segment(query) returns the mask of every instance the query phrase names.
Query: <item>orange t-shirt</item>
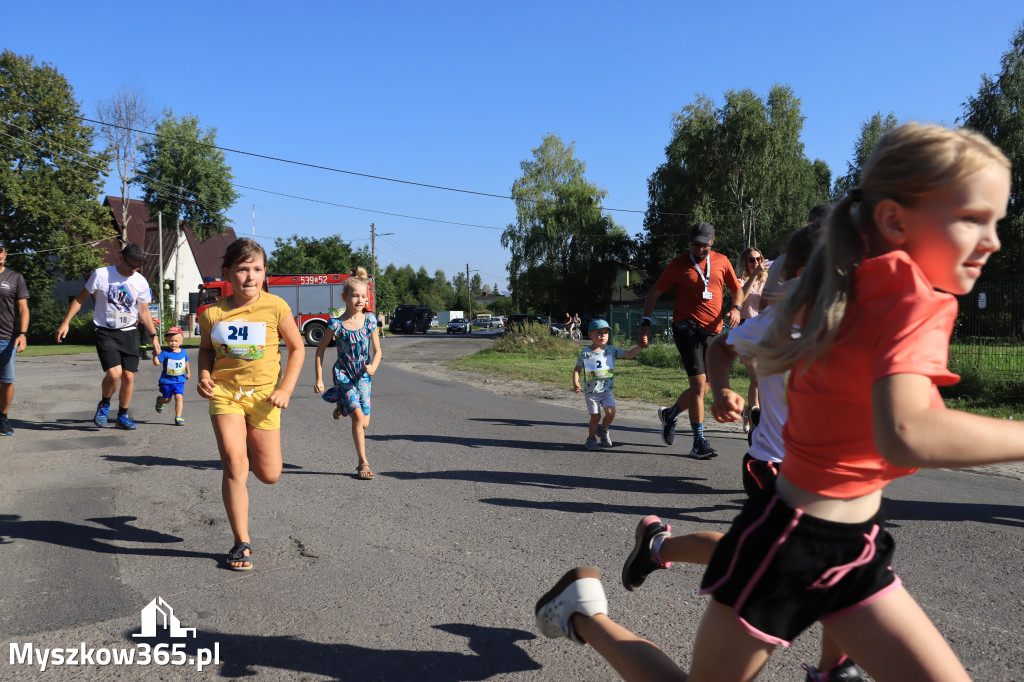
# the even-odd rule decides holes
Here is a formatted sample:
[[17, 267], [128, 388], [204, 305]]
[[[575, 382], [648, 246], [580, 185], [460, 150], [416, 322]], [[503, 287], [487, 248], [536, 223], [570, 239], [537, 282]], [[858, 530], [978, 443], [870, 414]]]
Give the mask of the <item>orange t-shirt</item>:
[[742, 287], [728, 258], [719, 253], [709, 252], [710, 274], [708, 278], [707, 289], [712, 295], [712, 299], [704, 299], [705, 284], [702, 275], [706, 275], [707, 261], [702, 261], [699, 266], [694, 264], [689, 252], [673, 259], [655, 283], [655, 287], [662, 292], [668, 292], [674, 285], [675, 294], [673, 322], [689, 319], [695, 321], [703, 328], [716, 333], [722, 329], [722, 309], [725, 287], [734, 292]]
[[790, 374], [787, 397], [790, 415], [783, 431], [786, 453], [781, 470], [789, 481], [802, 489], [829, 497], [848, 498], [861, 496], [882, 488], [891, 480], [914, 473], [917, 469], [890, 465], [878, 452], [874, 441], [871, 393], [874, 382], [893, 374], [916, 374], [932, 378], [932, 407], [944, 408], [937, 386], [955, 384], [960, 378], [947, 369], [948, 347], [958, 307], [953, 295], [936, 291], [905, 252], [897, 251], [863, 261], [855, 270], [852, 300], [834, 343], [825, 357], [805, 372], [799, 363]]

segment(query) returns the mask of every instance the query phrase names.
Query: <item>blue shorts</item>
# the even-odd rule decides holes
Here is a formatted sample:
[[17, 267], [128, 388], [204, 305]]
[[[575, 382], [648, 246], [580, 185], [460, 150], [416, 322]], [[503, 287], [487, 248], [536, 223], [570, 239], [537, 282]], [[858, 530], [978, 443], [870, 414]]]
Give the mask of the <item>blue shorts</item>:
[[183, 395], [184, 391], [185, 382], [165, 382], [161, 381], [158, 385], [161, 397], [166, 399], [178, 394]]
[[364, 374], [356, 383], [345, 382], [335, 379], [335, 384], [324, 392], [323, 399], [330, 403], [337, 403], [342, 416], [346, 417], [357, 409], [361, 409], [363, 414], [368, 416], [371, 412], [371, 384], [370, 377]]
[[15, 372], [14, 368], [16, 353], [16, 345], [14, 339], [4, 339], [0, 341], [0, 383], [11, 384], [15, 383]]

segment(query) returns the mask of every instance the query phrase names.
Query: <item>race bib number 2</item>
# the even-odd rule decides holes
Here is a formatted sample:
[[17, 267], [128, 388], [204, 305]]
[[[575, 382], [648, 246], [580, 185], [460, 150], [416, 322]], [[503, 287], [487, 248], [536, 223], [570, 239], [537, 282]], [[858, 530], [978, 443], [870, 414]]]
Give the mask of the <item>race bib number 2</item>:
[[255, 360], [264, 358], [266, 342], [266, 322], [251, 322], [243, 320], [217, 322], [213, 327], [211, 333], [211, 339], [219, 357], [229, 357], [246, 360]]
[[613, 377], [614, 359], [608, 355], [604, 357], [590, 357], [584, 359], [584, 369], [588, 379], [607, 379]]

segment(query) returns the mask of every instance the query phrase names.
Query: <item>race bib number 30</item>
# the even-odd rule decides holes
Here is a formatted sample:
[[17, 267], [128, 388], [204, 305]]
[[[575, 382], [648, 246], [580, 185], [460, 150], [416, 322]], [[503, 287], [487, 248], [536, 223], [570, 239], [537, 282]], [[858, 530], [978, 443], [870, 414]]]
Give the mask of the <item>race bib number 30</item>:
[[609, 356], [604, 357], [590, 357], [584, 359], [584, 369], [588, 379], [607, 379], [613, 377], [614, 359]]
[[213, 327], [211, 333], [211, 339], [219, 357], [231, 357], [236, 359], [251, 360], [263, 359], [265, 353], [266, 339], [266, 322], [251, 322], [243, 320], [217, 322]]

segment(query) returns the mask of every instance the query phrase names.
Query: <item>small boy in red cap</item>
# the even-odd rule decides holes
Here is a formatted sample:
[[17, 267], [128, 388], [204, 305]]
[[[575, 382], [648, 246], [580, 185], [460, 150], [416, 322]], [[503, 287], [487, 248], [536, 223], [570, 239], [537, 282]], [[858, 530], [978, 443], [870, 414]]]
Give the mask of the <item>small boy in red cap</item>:
[[157, 413], [162, 413], [166, 404], [170, 402], [173, 396], [175, 404], [175, 425], [179, 426], [184, 425], [185, 421], [182, 416], [183, 404], [183, 390], [186, 382], [190, 375], [190, 368], [187, 353], [181, 349], [183, 338], [182, 330], [178, 327], [170, 327], [166, 333], [166, 339], [167, 349], [152, 357], [154, 365], [162, 366], [162, 372], [158, 386], [160, 393], [156, 400], [155, 408]]

